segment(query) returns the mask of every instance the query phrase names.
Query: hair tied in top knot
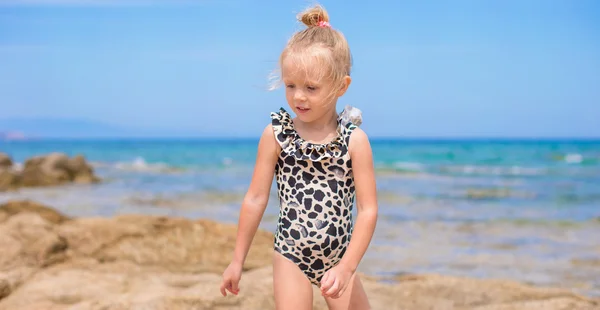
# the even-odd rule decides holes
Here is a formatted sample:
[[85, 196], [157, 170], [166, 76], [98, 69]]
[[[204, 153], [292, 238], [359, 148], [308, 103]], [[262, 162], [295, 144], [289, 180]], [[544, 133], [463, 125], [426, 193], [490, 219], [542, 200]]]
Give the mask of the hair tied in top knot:
[[317, 26], [324, 28], [331, 28], [331, 27], [330, 23], [322, 20], [318, 22]]
[[309, 28], [314, 27], [329, 27], [329, 16], [325, 9], [320, 5], [315, 5], [315, 6], [308, 8], [299, 14], [298, 14], [297, 18], [304, 24]]

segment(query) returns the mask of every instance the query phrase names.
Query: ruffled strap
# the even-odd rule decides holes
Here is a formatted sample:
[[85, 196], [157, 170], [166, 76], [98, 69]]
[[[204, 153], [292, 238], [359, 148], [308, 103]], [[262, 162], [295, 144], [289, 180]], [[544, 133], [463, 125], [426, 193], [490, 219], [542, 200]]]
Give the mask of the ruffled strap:
[[355, 107], [348, 105], [346, 105], [344, 109], [339, 115], [339, 119], [342, 124], [346, 124], [351, 123], [356, 127], [360, 126], [362, 123], [362, 111], [359, 109]]
[[284, 148], [288, 147], [289, 142], [289, 138], [295, 135], [295, 131], [291, 117], [283, 108], [280, 108], [279, 112], [271, 112], [272, 125], [276, 139], [280, 145]]
[[358, 127], [362, 124], [362, 111], [355, 107], [349, 106], [351, 105], [346, 105], [343, 111], [339, 114], [338, 121], [343, 127], [343, 133], [344, 141], [347, 148], [350, 143], [350, 137], [353, 130]]
[[275, 137], [284, 152], [299, 160], [306, 160], [319, 161], [326, 158], [337, 158], [343, 156], [347, 153], [350, 135], [353, 130], [358, 126], [352, 122], [357, 120], [359, 125], [362, 121], [360, 114], [360, 110], [347, 106], [338, 118], [338, 135], [331, 142], [324, 144], [317, 144], [306, 141], [298, 135], [294, 127], [292, 117], [283, 107], [277, 112], [271, 112], [272, 125]]

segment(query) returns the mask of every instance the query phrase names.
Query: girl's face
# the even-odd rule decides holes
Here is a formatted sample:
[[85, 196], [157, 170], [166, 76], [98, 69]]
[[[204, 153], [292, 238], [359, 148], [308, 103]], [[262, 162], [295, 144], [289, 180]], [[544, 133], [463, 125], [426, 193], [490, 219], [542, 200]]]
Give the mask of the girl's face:
[[313, 121], [320, 118], [332, 110], [335, 111], [335, 106], [338, 98], [344, 93], [348, 86], [350, 81], [349, 77], [345, 77], [343, 85], [336, 86], [322, 74], [322, 69], [317, 63], [307, 63], [300, 65], [294, 61], [293, 57], [285, 57], [282, 61], [282, 79], [285, 86], [287, 103], [300, 120], [307, 122]]

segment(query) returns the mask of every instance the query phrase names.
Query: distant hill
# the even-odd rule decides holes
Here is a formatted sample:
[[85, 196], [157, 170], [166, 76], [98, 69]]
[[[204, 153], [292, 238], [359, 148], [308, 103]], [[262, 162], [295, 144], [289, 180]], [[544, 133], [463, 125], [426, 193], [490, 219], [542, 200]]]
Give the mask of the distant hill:
[[[170, 130], [137, 128], [120, 126], [93, 120], [73, 119], [35, 118], [11, 118], [7, 119], [0, 119], [0, 140], [4, 140], [11, 135], [17, 133], [23, 136], [27, 139], [36, 138], [102, 138], [125, 137], [155, 137], [185, 135], [185, 131]], [[186, 135], [189, 135], [189, 130]]]
[[26, 140], [30, 137], [27, 137], [24, 133], [20, 132], [11, 131], [5, 132], [0, 131], [0, 141], [17, 140]]

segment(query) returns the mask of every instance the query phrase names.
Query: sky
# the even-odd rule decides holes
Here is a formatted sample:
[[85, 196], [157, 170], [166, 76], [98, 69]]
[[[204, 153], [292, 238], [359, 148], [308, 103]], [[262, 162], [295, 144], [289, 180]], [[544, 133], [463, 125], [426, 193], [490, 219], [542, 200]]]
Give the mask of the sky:
[[[156, 135], [174, 136], [257, 137], [270, 120], [269, 113], [287, 105], [283, 90], [268, 91], [268, 75], [276, 68], [278, 55], [293, 32], [303, 28], [295, 19], [296, 14], [314, 2], [305, 1], [179, 0], [0, 0], [0, 119], [11, 124], [28, 123], [66, 127], [66, 132], [81, 133], [97, 122], [118, 128], [150, 129]], [[600, 137], [600, 2], [592, 0], [388, 1], [349, 2], [324, 0], [319, 2], [329, 11], [332, 27], [342, 31], [348, 40], [354, 59], [351, 89], [338, 101], [338, 110], [350, 104], [363, 112], [363, 128], [371, 137], [578, 137]]]

